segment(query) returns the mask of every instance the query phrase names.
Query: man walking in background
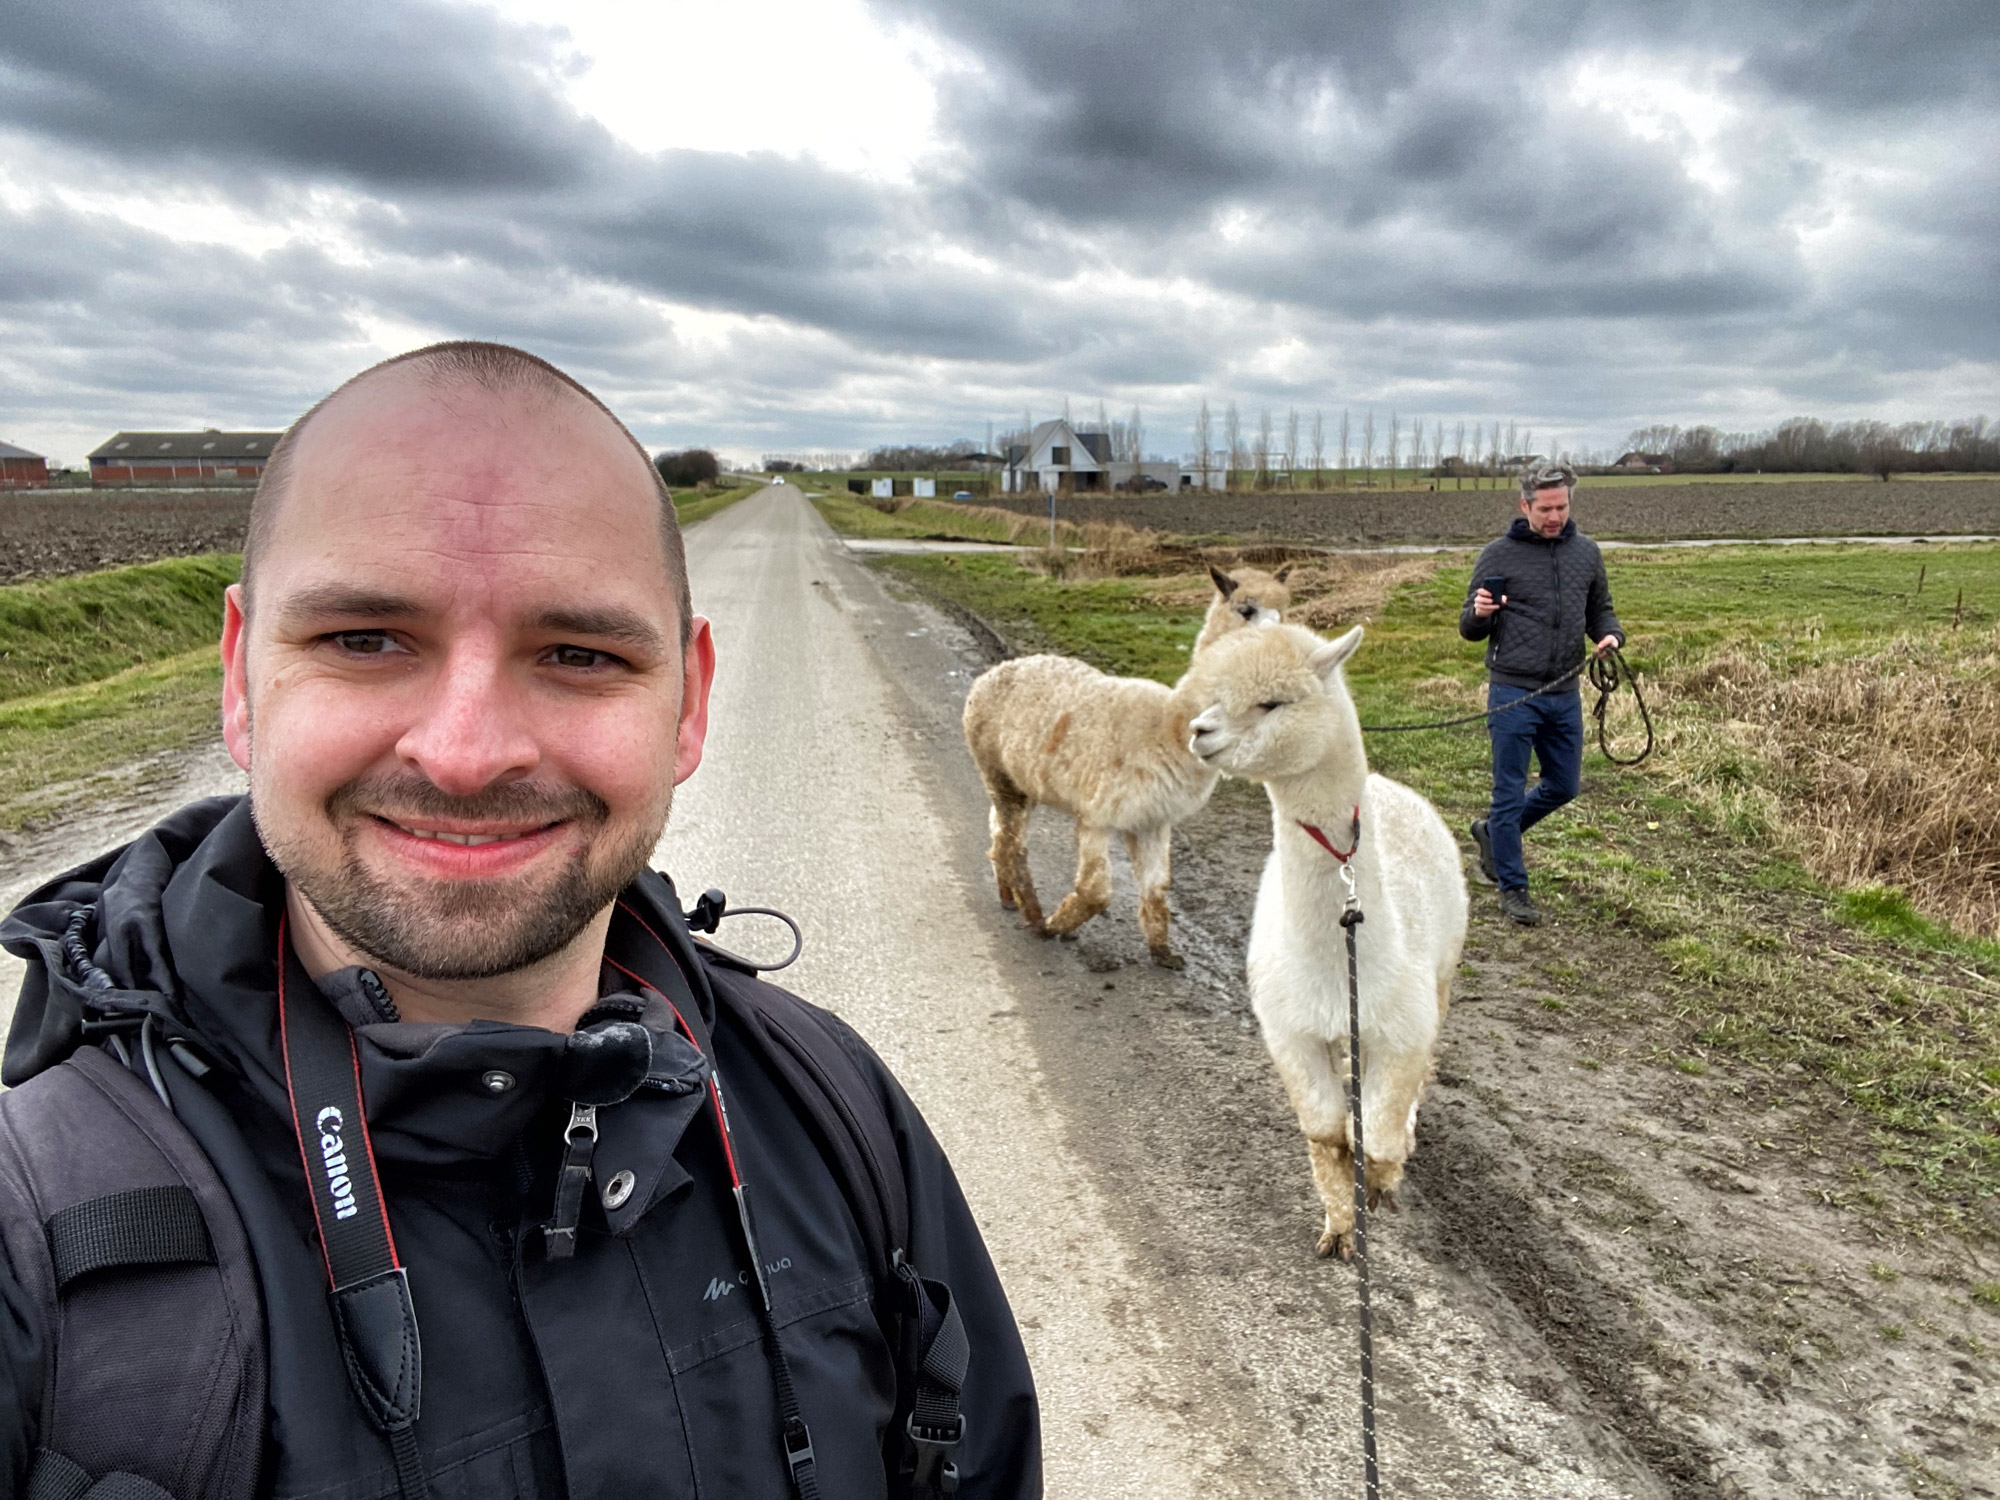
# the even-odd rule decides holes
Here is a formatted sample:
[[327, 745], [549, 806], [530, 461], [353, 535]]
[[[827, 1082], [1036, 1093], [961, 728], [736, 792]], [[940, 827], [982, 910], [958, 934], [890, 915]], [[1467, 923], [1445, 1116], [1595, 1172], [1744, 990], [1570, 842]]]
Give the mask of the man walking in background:
[[[1536, 697], [1536, 689], [1574, 671], [1587, 648], [1600, 655], [1623, 643], [1598, 545], [1578, 530], [1569, 510], [1576, 475], [1560, 463], [1535, 463], [1520, 476], [1520, 514], [1506, 534], [1486, 546], [1476, 563], [1459, 624], [1463, 638], [1487, 643], [1490, 711], [1531, 699], [1487, 720], [1492, 744], [1493, 790], [1489, 814], [1470, 824], [1483, 880], [1499, 886], [1502, 912], [1512, 921], [1532, 927], [1542, 918], [1530, 896], [1522, 839], [1529, 828], [1578, 795], [1584, 734], [1579, 681]], [[1531, 751], [1540, 768], [1539, 780], [1530, 794], [1526, 787]]]

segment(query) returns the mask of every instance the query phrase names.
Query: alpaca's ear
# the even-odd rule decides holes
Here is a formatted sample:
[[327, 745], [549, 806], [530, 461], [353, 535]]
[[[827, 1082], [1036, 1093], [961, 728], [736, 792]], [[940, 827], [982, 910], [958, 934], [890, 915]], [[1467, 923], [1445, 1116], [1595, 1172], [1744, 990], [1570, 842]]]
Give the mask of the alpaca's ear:
[[1294, 564], [1288, 561], [1273, 574], [1275, 582], [1284, 583], [1292, 572]]
[[1226, 600], [1232, 596], [1238, 586], [1237, 581], [1211, 563], [1208, 570], [1221, 598]]
[[1363, 628], [1357, 625], [1342, 636], [1321, 646], [1308, 657], [1308, 664], [1323, 681], [1330, 684], [1336, 671], [1358, 649], [1363, 637]]

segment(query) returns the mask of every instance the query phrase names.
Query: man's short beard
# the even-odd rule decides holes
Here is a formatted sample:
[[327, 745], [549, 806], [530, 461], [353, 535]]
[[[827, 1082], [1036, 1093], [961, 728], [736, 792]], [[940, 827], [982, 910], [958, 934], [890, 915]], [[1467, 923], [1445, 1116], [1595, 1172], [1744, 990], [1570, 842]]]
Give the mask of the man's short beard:
[[[647, 820], [623, 843], [601, 848], [596, 841], [610, 819], [604, 801], [583, 789], [552, 790], [519, 783], [496, 786], [466, 799], [450, 796], [422, 777], [369, 777], [346, 785], [327, 798], [325, 811], [342, 844], [342, 860], [335, 868], [316, 868], [302, 840], [280, 840], [258, 823], [272, 861], [340, 939], [370, 960], [402, 975], [433, 981], [482, 980], [528, 968], [566, 948], [645, 867], [664, 826], [665, 807], [656, 828]], [[432, 880], [403, 885], [384, 880], [366, 866], [353, 846], [356, 822], [371, 815], [418, 827], [427, 819], [539, 824], [568, 821], [585, 832], [584, 846], [552, 879]]]

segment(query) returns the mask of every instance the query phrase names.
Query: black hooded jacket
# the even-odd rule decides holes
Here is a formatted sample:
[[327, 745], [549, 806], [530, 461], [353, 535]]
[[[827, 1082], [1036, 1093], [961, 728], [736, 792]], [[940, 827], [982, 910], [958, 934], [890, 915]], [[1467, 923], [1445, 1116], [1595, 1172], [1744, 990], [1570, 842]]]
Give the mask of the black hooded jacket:
[[[386, 996], [346, 971], [319, 986], [354, 1029], [374, 1154], [421, 1331], [424, 1371], [419, 1440], [436, 1497], [782, 1497], [789, 1493], [773, 1390], [706, 1077], [712, 1065], [725, 1087], [737, 1164], [751, 1192], [778, 1325], [828, 1498], [885, 1495], [897, 1388], [893, 1355], [858, 1224], [807, 1125], [716, 1004], [669, 882], [649, 872], [623, 894], [607, 940], [603, 986], [650, 1035], [628, 1098], [598, 1111], [597, 1181], [629, 1168], [638, 1186], [615, 1212], [588, 1195], [575, 1258], [548, 1260], [542, 1239], [570, 1100], [626, 1063], [593, 1047], [589, 1016], [575, 1037], [494, 1022], [436, 1025], [397, 1022]], [[0, 927], [0, 942], [30, 964], [6, 1053], [5, 1081], [15, 1085], [66, 1058], [82, 1041], [60, 941], [76, 909], [96, 905], [95, 963], [215, 1065], [198, 1084], [176, 1072], [175, 1109], [222, 1177], [247, 1231], [265, 1304], [270, 1376], [261, 1494], [365, 1500], [398, 1493], [389, 1446], [363, 1413], [342, 1364], [287, 1094], [274, 997], [282, 958], [289, 983], [311, 983], [279, 941], [284, 888], [240, 799], [213, 799], [184, 809], [138, 840], [42, 887]], [[967, 1500], [1006, 1500], [1041, 1494], [1038, 1417], [1031, 1377], [1007, 1302], [948, 1163], [905, 1094], [861, 1040], [844, 1031], [894, 1126], [910, 1201], [910, 1260], [952, 1288], [974, 1351], [962, 1398], [967, 1434], [957, 1456]], [[39, 1419], [33, 1328], [0, 1265], [0, 1402], [10, 1377], [23, 1398], [0, 1407], [0, 1456], [18, 1487]], [[706, 1058], [675, 1029], [668, 1005], [699, 1011], [714, 1039]]]
[[[1469, 641], [1488, 641], [1486, 660], [1492, 682], [1533, 689], [1560, 677], [1578, 665], [1591, 644], [1607, 635], [1625, 636], [1615, 614], [1599, 548], [1569, 520], [1556, 538], [1541, 537], [1523, 517], [1517, 517], [1508, 532], [1485, 547], [1475, 566], [1460, 619], [1460, 634]], [[1506, 594], [1506, 606], [1483, 618], [1473, 613], [1472, 597], [1488, 578], [1505, 579], [1495, 597]], [[1573, 680], [1564, 690], [1578, 693], [1579, 685]]]

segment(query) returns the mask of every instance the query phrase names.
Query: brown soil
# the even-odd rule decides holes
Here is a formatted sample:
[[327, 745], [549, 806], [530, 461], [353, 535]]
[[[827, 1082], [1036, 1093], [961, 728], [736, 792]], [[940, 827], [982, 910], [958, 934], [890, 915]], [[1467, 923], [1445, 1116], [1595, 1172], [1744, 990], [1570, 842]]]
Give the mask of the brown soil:
[[129, 493], [80, 490], [28, 492], [0, 496], [0, 584], [32, 577], [74, 574], [182, 555], [241, 550], [251, 491], [241, 489]]
[[[1819, 481], [1671, 485], [1593, 488], [1586, 479], [1574, 506], [1580, 527], [1601, 539], [1653, 540], [1740, 536], [1948, 535], [2000, 533], [2000, 480], [1863, 482]], [[1509, 490], [1438, 490], [1255, 494], [1068, 497], [1057, 500], [1058, 518], [1078, 523], [1117, 523], [1182, 535], [1232, 535], [1336, 546], [1485, 540], [1505, 529], [1517, 511]], [[1001, 496], [990, 504], [1046, 516], [1045, 500]]]

